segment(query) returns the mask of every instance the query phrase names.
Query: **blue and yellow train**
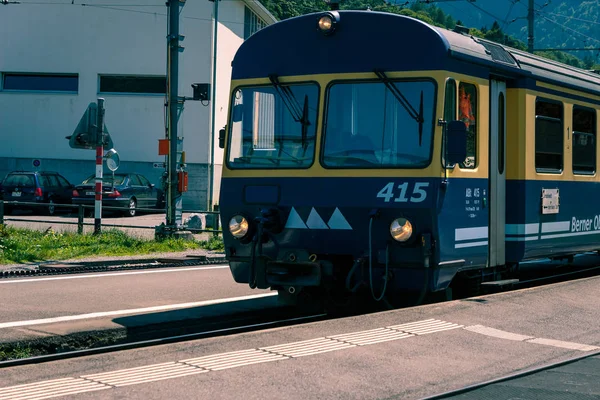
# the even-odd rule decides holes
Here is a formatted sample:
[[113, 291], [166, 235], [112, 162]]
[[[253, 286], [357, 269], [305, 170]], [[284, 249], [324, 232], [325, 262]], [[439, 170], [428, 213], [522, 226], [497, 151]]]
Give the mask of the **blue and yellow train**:
[[235, 281], [259, 288], [272, 288], [290, 296], [305, 292], [324, 292], [338, 296], [369, 289], [376, 300], [407, 292], [435, 292], [512, 277], [524, 260], [570, 256], [577, 253], [600, 249], [600, 206], [594, 201], [600, 190], [597, 163], [598, 110], [600, 106], [600, 76], [472, 36], [459, 27], [451, 32], [408, 17], [369, 11], [331, 11], [289, 19], [262, 29], [241, 45], [233, 61], [229, 121], [220, 140], [225, 152], [219, 204], [226, 252]]

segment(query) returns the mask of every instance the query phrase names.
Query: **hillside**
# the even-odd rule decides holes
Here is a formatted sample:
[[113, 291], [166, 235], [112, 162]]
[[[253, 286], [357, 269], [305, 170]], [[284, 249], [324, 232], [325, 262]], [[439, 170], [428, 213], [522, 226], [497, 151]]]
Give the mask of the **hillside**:
[[[410, 3], [404, 0], [342, 0], [341, 9], [349, 9], [383, 11], [396, 13], [418, 18], [434, 25], [451, 29], [458, 23], [471, 28], [471, 34], [521, 49], [526, 49], [527, 37], [527, 0], [510, 0], [502, 2], [495, 0], [480, 0], [476, 2], [460, 1], [439, 2], [434, 4]], [[600, 47], [600, 25], [599, 21], [600, 7], [600, 0], [588, 1], [565, 0], [555, 4], [549, 0], [542, 4], [535, 2], [535, 48], [563, 48]], [[327, 10], [328, 6], [324, 0], [262, 0], [263, 4], [280, 20], [304, 14]], [[600, 51], [590, 51], [568, 52], [554, 51], [550, 52], [535, 52], [539, 55], [585, 69], [598, 69]]]

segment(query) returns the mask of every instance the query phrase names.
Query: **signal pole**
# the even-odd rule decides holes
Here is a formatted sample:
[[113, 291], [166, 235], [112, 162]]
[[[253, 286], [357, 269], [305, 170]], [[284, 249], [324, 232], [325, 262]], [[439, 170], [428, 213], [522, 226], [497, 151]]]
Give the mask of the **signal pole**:
[[168, 98], [168, 129], [169, 153], [167, 159], [167, 209], [166, 221], [167, 229], [172, 232], [182, 225], [182, 200], [181, 193], [178, 192], [177, 160], [178, 156], [178, 110], [179, 106], [178, 87], [178, 57], [180, 49], [179, 20], [180, 0], [169, 0], [167, 4], [169, 8], [169, 31], [168, 36], [169, 50], [168, 54], [169, 58], [168, 63], [168, 85], [169, 89]]
[[97, 123], [95, 129], [96, 146], [96, 168], [95, 191], [95, 211], [94, 230], [94, 234], [101, 234], [102, 197], [103, 183], [103, 158], [104, 132], [103, 128], [104, 124], [104, 98], [98, 98], [97, 117]]

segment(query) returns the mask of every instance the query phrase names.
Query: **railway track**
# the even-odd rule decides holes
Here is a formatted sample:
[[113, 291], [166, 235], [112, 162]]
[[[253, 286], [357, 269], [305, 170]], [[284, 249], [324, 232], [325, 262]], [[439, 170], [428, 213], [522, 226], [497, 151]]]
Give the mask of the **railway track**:
[[[220, 316], [210, 320], [179, 322], [176, 326], [168, 323], [144, 328], [137, 332], [129, 332], [125, 337], [117, 338], [118, 343], [107, 345], [90, 344], [89, 337], [84, 335], [82, 342], [87, 342], [88, 348], [70, 350], [24, 358], [0, 361], [0, 369], [20, 365], [32, 364], [65, 359], [184, 341], [226, 335], [323, 320], [376, 312], [386, 308], [383, 304], [367, 306], [365, 302], [360, 309], [333, 312], [300, 310], [290, 307], [277, 307], [272, 309]], [[547, 270], [527, 272], [518, 280], [509, 280], [503, 284], [488, 287], [480, 296], [495, 293], [527, 288], [598, 275], [600, 271], [600, 266], [578, 266], [567, 264], [557, 264], [553, 274], [549, 274]], [[119, 264], [114, 262], [91, 265], [84, 268], [76, 266], [55, 271], [42, 269], [34, 274], [26, 275], [50, 275], [134, 269], [163, 268], [182, 266], [218, 264], [226, 261], [221, 256], [209, 259], [198, 259], [180, 260], [176, 262], [166, 260], [141, 263]], [[458, 298], [453, 300], [472, 301], [484, 301], [479, 298]], [[23, 276], [19, 274], [4, 274], [1, 278], [15, 278]], [[446, 301], [439, 299], [428, 299], [425, 303], [437, 303]], [[49, 348], [45, 344], [40, 344], [41, 348]], [[105, 332], [101, 335], [110, 335], [110, 332]]]
[[185, 266], [195, 266], [222, 264], [227, 261], [224, 256], [204, 257], [199, 256], [182, 259], [158, 258], [154, 259], [124, 260], [119, 260], [73, 263], [51, 263], [41, 264], [34, 266], [28, 266], [21, 269], [13, 269], [0, 271], [0, 279], [15, 278], [19, 278], [27, 276], [45, 276], [94, 272], [137, 270], [160, 268], [169, 268]]
[[[316, 321], [328, 318], [327, 314], [313, 314], [305, 315], [283, 307], [216, 317], [212, 320], [203, 319], [201, 323], [192, 321], [188, 321], [183, 325], [180, 320], [176, 327], [172, 324], [163, 324], [141, 329], [139, 333], [131, 332], [119, 343], [101, 346], [91, 344], [90, 348], [75, 349], [23, 358], [0, 361], [0, 369], [17, 366], [34, 364], [119, 351], [141, 348], [198, 339], [235, 334]], [[48, 344], [43, 342], [36, 345], [43, 349], [48, 349]], [[85, 335], [84, 341], [89, 341], [89, 336]], [[103, 335], [112, 335], [109, 330]], [[35, 342], [27, 344], [35, 346]], [[65, 341], [65, 336], [59, 338]], [[24, 343], [14, 344], [20, 346]]]

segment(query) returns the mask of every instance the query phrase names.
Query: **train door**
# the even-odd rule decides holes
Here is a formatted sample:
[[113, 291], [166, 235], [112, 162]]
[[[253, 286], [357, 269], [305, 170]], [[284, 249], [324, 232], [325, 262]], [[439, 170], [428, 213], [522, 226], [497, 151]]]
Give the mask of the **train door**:
[[490, 102], [489, 159], [489, 228], [488, 237], [489, 246], [488, 267], [500, 266], [505, 264], [505, 231], [506, 199], [506, 180], [505, 176], [506, 148], [506, 83], [501, 81], [490, 80]]

